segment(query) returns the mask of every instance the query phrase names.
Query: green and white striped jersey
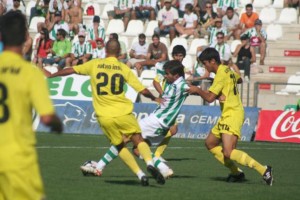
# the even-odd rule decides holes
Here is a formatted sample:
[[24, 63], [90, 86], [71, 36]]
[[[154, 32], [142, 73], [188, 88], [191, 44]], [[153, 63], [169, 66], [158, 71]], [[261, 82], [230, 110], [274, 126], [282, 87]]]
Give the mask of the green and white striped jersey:
[[171, 84], [166, 83], [165, 86], [164, 93], [163, 91], [162, 97], [165, 101], [156, 108], [153, 113], [157, 117], [159, 121], [164, 127], [168, 128], [172, 126], [175, 122], [181, 108], [185, 100], [188, 95], [187, 90], [189, 87], [183, 77], [179, 77], [176, 81]]
[[232, 9], [237, 9], [239, 8], [239, 4], [240, 4], [239, 0], [218, 0], [217, 4], [217, 8], [230, 7], [234, 8]]
[[220, 44], [217, 43], [213, 44], [209, 47], [212, 47], [216, 49], [219, 53], [221, 60], [223, 60], [228, 61], [231, 56], [231, 51], [230, 46], [226, 43]]
[[121, 9], [119, 10], [124, 10], [128, 8], [132, 8], [133, 2], [132, 0], [114, 0], [114, 7]]
[[210, 32], [209, 43], [211, 45], [216, 43], [217, 41], [217, 33], [219, 32], [223, 32], [225, 37], [226, 37], [228, 33], [227, 32], [226, 28], [223, 27], [219, 28], [213, 26], [209, 26], [211, 27], [208, 27], [207, 31]]
[[[94, 30], [94, 27], [92, 26], [88, 28], [87, 33], [87, 40], [95, 40], [96, 38]], [[99, 25], [98, 28], [98, 38], [102, 38], [103, 40], [104, 42], [105, 40], [105, 31], [104, 27], [103, 27]]]
[[[255, 27], [251, 28], [250, 28], [245, 31], [241, 36], [246, 35], [250, 38], [253, 37], [257, 37], [258, 35], [257, 31]], [[261, 29], [260, 32], [262, 36], [266, 39], [267, 39], [267, 34], [265, 30], [263, 29]]]
[[86, 41], [81, 45], [78, 40], [77, 42], [73, 43], [72, 48], [72, 55], [73, 53], [75, 57], [79, 57], [84, 55], [85, 54], [90, 54], [94, 53], [92, 51], [92, 47], [90, 43], [91, 42]]

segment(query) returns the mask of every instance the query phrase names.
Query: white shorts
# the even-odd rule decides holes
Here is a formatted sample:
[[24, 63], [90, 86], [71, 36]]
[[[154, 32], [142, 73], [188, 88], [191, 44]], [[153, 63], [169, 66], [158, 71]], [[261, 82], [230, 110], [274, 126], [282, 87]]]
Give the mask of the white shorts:
[[142, 137], [150, 142], [150, 145], [154, 145], [155, 146], [161, 143], [161, 141], [162, 141], [169, 130], [169, 129], [162, 126], [156, 116], [152, 113], [147, 117], [142, 119], [139, 122], [140, 127], [142, 131]]

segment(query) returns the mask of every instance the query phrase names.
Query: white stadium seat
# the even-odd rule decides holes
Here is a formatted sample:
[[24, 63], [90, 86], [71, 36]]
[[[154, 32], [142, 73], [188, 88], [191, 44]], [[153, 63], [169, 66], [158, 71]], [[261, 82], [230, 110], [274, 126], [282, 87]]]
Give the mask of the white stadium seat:
[[[165, 37], [160, 37], [160, 42], [164, 43], [165, 44], [168, 49], [169, 47], [168, 39]], [[152, 43], [152, 40], [151, 41]]]
[[149, 70], [143, 70], [140, 77], [142, 84], [147, 88], [152, 88], [153, 86], [153, 80], [156, 76], [156, 71], [151, 69]]
[[94, 15], [96, 15], [100, 16], [100, 9], [99, 4], [95, 3], [87, 3], [84, 8], [83, 13], [84, 11], [84, 15], [87, 15], [87, 9], [89, 6], [93, 6], [94, 8]]
[[119, 34], [124, 32], [124, 24], [122, 20], [120, 19], [113, 19], [109, 21], [106, 31], [106, 35], [109, 35], [111, 33], [115, 33]]
[[140, 20], [130, 20], [128, 24], [128, 26], [125, 33], [121, 34], [123, 35], [130, 36], [137, 36], [139, 34], [144, 32], [144, 26], [142, 21]]
[[275, 8], [283, 8], [284, 6], [284, 0], [274, 0], [273, 5], [271, 5]]
[[187, 40], [184, 38], [180, 38], [178, 37], [173, 39], [169, 49], [169, 53], [171, 53], [173, 49], [173, 47], [177, 45], [182, 45], [187, 51]]
[[281, 38], [283, 34], [282, 26], [279, 24], [271, 24], [269, 25], [268, 25], [266, 30], [267, 34], [267, 39], [270, 40], [276, 40]]
[[148, 22], [147, 27], [145, 33], [146, 36], [150, 37], [154, 34], [154, 30], [157, 26], [158, 28], [158, 21], [154, 20], [152, 20]]
[[43, 17], [33, 17], [30, 23], [29, 29], [35, 32], [36, 34], [37, 30], [37, 24], [40, 22], [45, 22], [45, 18]]
[[245, 7], [246, 4], [252, 3], [252, 0], [240, 0], [240, 7]]
[[254, 0], [253, 3], [253, 7], [257, 8], [261, 8], [269, 6], [272, 4], [272, 0]]
[[107, 12], [113, 10], [114, 10], [114, 5], [112, 4], [105, 4], [105, 5], [102, 12], [101, 17], [103, 19], [108, 19], [108, 17]]
[[285, 8], [283, 9], [282, 9], [278, 20], [277, 22], [281, 24], [291, 24], [297, 22], [297, 10], [294, 8]]
[[193, 39], [191, 43], [190, 47], [188, 51], [188, 54], [192, 55], [196, 55], [197, 47], [202, 46], [207, 46], [208, 44], [207, 40], [202, 38], [195, 38], [197, 39]]
[[26, 16], [30, 17], [28, 16], [30, 16], [31, 8], [35, 7], [36, 1], [31, 0], [27, 3], [26, 8]]
[[271, 23], [275, 21], [277, 16], [276, 11], [276, 9], [272, 7], [268, 7], [270, 8], [263, 8], [260, 13], [259, 15], [259, 19], [262, 20], [263, 24], [266, 23]]
[[194, 64], [193, 59], [191, 55], [186, 55], [182, 62], [183, 66], [184, 64], [185, 70], [186, 71], [192, 71], [192, 69]]
[[125, 42], [123, 43], [125, 44], [127, 51], [129, 47], [128, 44], [128, 38], [125, 36], [119, 36], [119, 41]]
[[[275, 93], [278, 95], [289, 95], [289, 93], [299, 93], [300, 91], [300, 76], [298, 75], [293, 75], [289, 77], [287, 82], [288, 84], [285, 88], [278, 92]], [[290, 84], [299, 84], [297, 85], [288, 85]]]
[[234, 53], [236, 48], [240, 43], [241, 45], [241, 40], [233, 40], [231, 43], [230, 47], [231, 51], [231, 53]]

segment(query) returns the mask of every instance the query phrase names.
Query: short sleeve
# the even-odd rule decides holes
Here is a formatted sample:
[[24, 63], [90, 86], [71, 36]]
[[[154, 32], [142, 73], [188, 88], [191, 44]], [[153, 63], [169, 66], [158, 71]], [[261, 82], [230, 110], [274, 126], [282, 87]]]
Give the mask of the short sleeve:
[[217, 73], [214, 79], [213, 83], [209, 89], [209, 91], [215, 94], [215, 95], [219, 95], [222, 90], [224, 87], [225, 82], [224, 81], [222, 74], [219, 74]]

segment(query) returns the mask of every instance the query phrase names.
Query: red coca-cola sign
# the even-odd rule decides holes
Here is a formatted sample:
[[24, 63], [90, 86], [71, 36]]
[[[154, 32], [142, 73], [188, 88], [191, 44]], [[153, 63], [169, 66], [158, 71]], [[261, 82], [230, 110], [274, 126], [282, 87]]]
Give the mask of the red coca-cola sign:
[[284, 142], [300, 143], [300, 112], [290, 111], [274, 111], [262, 110], [259, 115], [257, 131], [256, 133], [255, 140], [260, 141]]

